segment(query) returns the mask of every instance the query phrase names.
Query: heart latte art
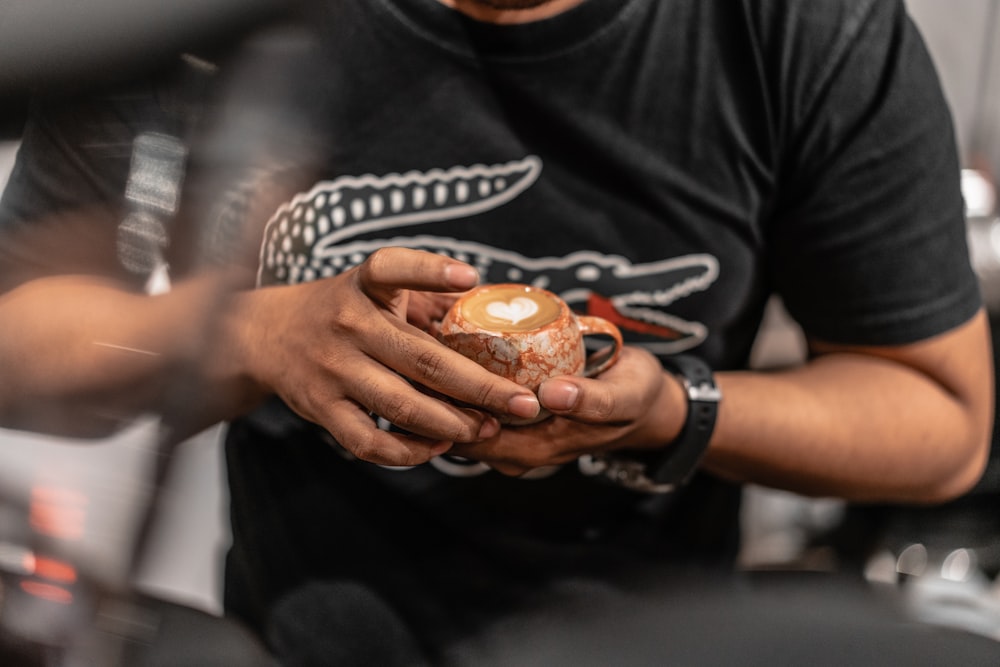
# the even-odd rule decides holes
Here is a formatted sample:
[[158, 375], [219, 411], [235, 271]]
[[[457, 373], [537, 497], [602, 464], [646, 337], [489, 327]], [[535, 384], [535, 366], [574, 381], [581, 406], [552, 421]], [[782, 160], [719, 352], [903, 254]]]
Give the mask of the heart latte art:
[[524, 287], [502, 287], [487, 290], [462, 304], [462, 313], [465, 319], [484, 329], [494, 331], [526, 331], [542, 327], [556, 319], [560, 313], [560, 304], [544, 294]]
[[[545, 289], [524, 284], [504, 283], [478, 287], [461, 296], [442, 317], [437, 338], [445, 345], [491, 372], [536, 392], [547, 378], [565, 375], [596, 376], [616, 362], [623, 344], [621, 333], [614, 324], [595, 316], [574, 314], [558, 295]], [[586, 337], [595, 335], [613, 339], [613, 348], [610, 353], [587, 355]], [[543, 409], [536, 416], [522, 419], [508, 414], [497, 415], [501, 423], [523, 425], [540, 421], [552, 414]]]
[[537, 314], [539, 307], [532, 299], [525, 297], [517, 297], [508, 302], [498, 301], [493, 301], [486, 304], [486, 313], [491, 317], [500, 320], [505, 320], [515, 325], [519, 322]]

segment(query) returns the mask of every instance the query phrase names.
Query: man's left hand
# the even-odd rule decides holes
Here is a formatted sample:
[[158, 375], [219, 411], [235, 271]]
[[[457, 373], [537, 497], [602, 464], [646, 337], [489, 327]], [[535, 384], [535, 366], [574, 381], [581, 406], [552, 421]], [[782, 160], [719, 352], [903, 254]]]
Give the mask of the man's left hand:
[[506, 475], [519, 476], [535, 468], [568, 463], [586, 454], [599, 454], [619, 449], [646, 449], [662, 447], [676, 437], [686, 416], [686, 403], [681, 385], [665, 372], [655, 357], [643, 349], [625, 346], [616, 364], [595, 379], [572, 376], [553, 378], [542, 384], [538, 393], [541, 405], [555, 415], [537, 424], [517, 427], [505, 426], [496, 437], [477, 443], [456, 445], [450, 453], [480, 461]]

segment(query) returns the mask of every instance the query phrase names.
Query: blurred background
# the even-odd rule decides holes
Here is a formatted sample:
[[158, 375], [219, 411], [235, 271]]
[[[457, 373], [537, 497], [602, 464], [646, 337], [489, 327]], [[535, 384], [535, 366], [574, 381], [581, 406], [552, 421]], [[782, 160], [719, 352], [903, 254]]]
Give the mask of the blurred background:
[[[997, 592], [995, 565], [1000, 559], [1000, 534], [994, 517], [1000, 490], [995, 463], [970, 501], [930, 513], [891, 508], [867, 508], [860, 513], [837, 502], [805, 499], [760, 488], [749, 488], [744, 519], [747, 537], [740, 563], [747, 569], [859, 567], [873, 580], [897, 582], [903, 577], [946, 572], [944, 579], [974, 585], [978, 615], [951, 615], [952, 621], [1000, 639], [1000, 596]], [[939, 70], [954, 115], [958, 140], [967, 172], [964, 179], [972, 257], [994, 316], [994, 326], [1000, 329], [1000, 225], [997, 221], [994, 185], [1000, 170], [1000, 0], [908, 0], [907, 4], [926, 39]], [[150, 490], [145, 483], [154, 464], [152, 424], [141, 423], [109, 440], [86, 444], [0, 429], [0, 488], [4, 496], [29, 499], [41, 489], [71, 488], [87, 499], [88, 543], [82, 547], [98, 569], [106, 569], [109, 578], [126, 566], [120, 541], [133, 534]], [[222, 558], [229, 539], [226, 516], [227, 501], [218, 429], [211, 429], [185, 443], [171, 462], [147, 550], [137, 570], [135, 584], [140, 589], [212, 614], [220, 614]], [[775, 302], [754, 353], [754, 364], [764, 368], [794, 361], [802, 356], [802, 337]], [[6, 181], [17, 149], [17, 110], [0, 121], [0, 189]]]

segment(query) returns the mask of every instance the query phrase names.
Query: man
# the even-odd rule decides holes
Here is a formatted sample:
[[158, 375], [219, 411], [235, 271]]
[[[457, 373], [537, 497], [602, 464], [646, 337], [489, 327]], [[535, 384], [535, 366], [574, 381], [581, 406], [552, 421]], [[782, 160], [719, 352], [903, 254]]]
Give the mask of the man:
[[[227, 442], [234, 542], [227, 564], [227, 607], [290, 652], [312, 640], [343, 641], [353, 617], [382, 619], [438, 662], [458, 643], [567, 578], [610, 579], [652, 567], [730, 566], [738, 544], [739, 482], [857, 501], [938, 502], [960, 495], [979, 479], [988, 454], [993, 402], [987, 324], [968, 262], [953, 133], [932, 65], [901, 2], [578, 0], [352, 0], [311, 6], [308, 24], [317, 44], [266, 44], [251, 73], [232, 77], [241, 102], [219, 112], [215, 137], [250, 126], [264, 131], [256, 146], [208, 139], [189, 167], [185, 220], [200, 219], [217, 237], [235, 219], [238, 238], [251, 237], [257, 288], [232, 291], [229, 273], [171, 256], [174, 289], [149, 298], [104, 277], [47, 277], [35, 266], [38, 228], [65, 231], [103, 219], [112, 249], [124, 215], [145, 201], [128, 195], [137, 163], [134, 134], [180, 135], [173, 103], [133, 96], [80, 108], [54, 104], [38, 109], [3, 208], [8, 252], [26, 272], [9, 278], [0, 307], [5, 382], [0, 401], [9, 423], [38, 424], [37, 406], [74, 408], [72, 427], [103, 425], [94, 404], [130, 411], [163, 404], [183, 433], [219, 419], [233, 419]], [[512, 281], [545, 285], [579, 308], [612, 317], [629, 343], [616, 365], [596, 379], [551, 379], [534, 395], [451, 353], [425, 332], [454, 295], [480, 282]], [[746, 361], [767, 301], [776, 292], [810, 338], [809, 363], [779, 372], [749, 372]], [[87, 139], [107, 105], [114, 110], [115, 142]], [[501, 427], [497, 416], [531, 417], [543, 407], [556, 415], [532, 427]], [[366, 595], [319, 595], [333, 607], [316, 606], [317, 591], [366, 591]], [[100, 253], [69, 270], [91, 275]], [[331, 633], [317, 638], [304, 607]]]

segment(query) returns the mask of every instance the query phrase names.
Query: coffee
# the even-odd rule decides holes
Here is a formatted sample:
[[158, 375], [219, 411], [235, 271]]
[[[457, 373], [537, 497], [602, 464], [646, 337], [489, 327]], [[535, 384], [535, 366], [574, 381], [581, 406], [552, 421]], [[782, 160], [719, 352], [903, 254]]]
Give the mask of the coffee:
[[520, 332], [529, 331], [543, 327], [556, 320], [561, 314], [562, 304], [546, 292], [523, 285], [500, 285], [481, 290], [462, 302], [461, 307], [462, 316], [469, 322], [484, 330], [499, 332]]
[[[441, 342], [490, 371], [536, 391], [545, 379], [562, 375], [580, 375], [592, 377], [606, 370], [617, 360], [623, 344], [621, 334], [615, 325], [598, 317], [574, 314], [566, 303], [554, 293], [530, 285], [508, 283], [475, 288], [461, 297], [449, 310], [440, 324], [438, 335]], [[588, 360], [584, 338], [596, 335], [612, 339], [611, 352], [593, 354]], [[536, 419], [515, 421], [500, 418], [507, 423], [526, 424], [543, 419], [549, 414], [543, 410]]]

